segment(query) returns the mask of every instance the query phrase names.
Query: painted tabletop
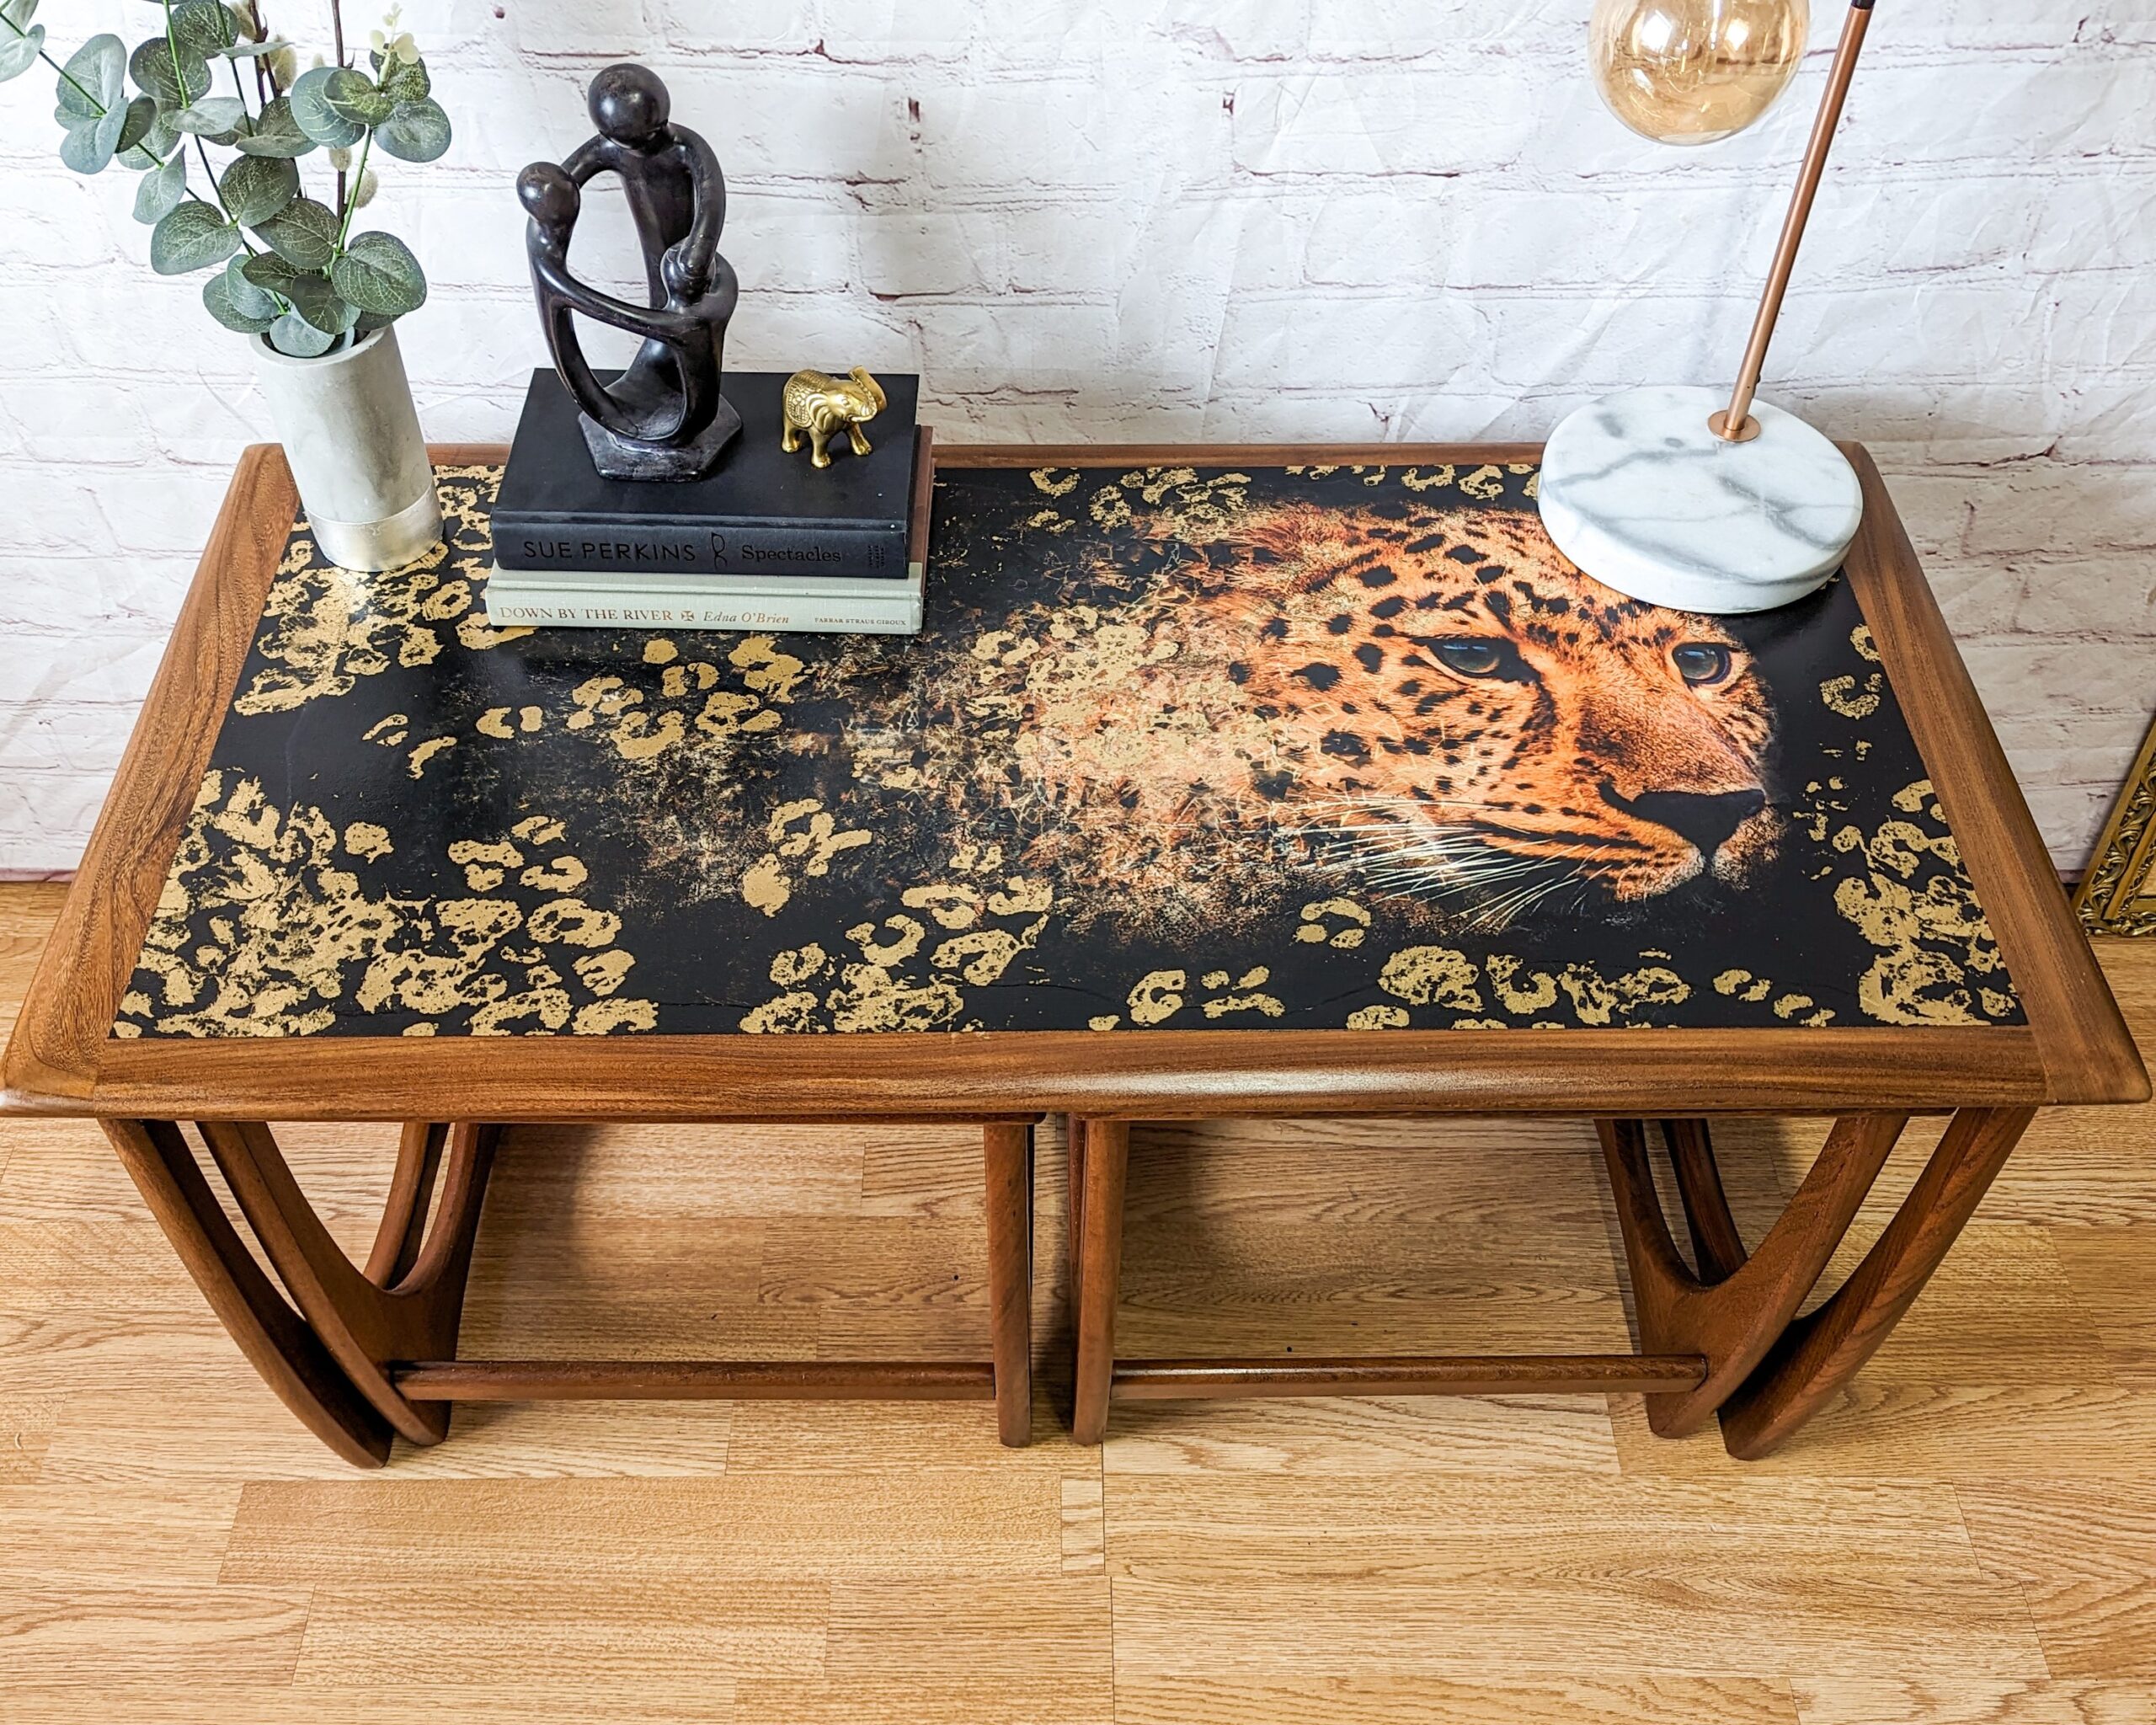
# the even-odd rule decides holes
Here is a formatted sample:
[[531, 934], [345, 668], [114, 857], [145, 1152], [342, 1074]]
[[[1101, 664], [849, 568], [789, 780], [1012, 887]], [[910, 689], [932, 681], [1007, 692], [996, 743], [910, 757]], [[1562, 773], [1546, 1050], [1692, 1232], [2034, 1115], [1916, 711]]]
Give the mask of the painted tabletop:
[[1534, 508], [1532, 467], [1385, 467], [940, 468], [937, 478], [925, 633], [917, 638], [493, 629], [483, 616], [494, 467], [441, 469], [448, 546], [418, 566], [373, 577], [334, 569], [295, 526], [113, 1032], [163, 1038], [1084, 1030], [2020, 1024], [2018, 998], [1849, 584], [1764, 616], [1711, 620], [1632, 604], [1584, 577], [1550, 546]]

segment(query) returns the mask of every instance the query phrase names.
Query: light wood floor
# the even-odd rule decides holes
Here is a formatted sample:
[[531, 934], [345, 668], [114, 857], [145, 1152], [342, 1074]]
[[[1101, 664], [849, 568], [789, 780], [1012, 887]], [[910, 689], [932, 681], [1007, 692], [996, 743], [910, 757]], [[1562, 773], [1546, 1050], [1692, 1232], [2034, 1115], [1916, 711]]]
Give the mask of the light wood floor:
[[[1072, 1447], [1050, 1388], [1031, 1450], [1001, 1451], [985, 1406], [596, 1405], [472, 1410], [446, 1445], [365, 1475], [338, 1464], [277, 1405], [224, 1336], [93, 1129], [0, 1122], [0, 1719], [108, 1721], [1022, 1721], [1390, 1725], [1390, 1722], [2131, 1722], [2156, 1716], [2156, 1112], [2060, 1113], [2038, 1124], [1929, 1292], [1842, 1405], [1768, 1463], [1734, 1465], [1713, 1436], [1659, 1442], [1630, 1400], [1336, 1401], [1119, 1411], [1104, 1452]], [[977, 1139], [944, 1132], [514, 1130], [492, 1189], [466, 1333], [467, 1352], [982, 1354]], [[1385, 1124], [1154, 1128], [1136, 1139], [1123, 1331], [1130, 1352], [1630, 1347], [1611, 1219], [1589, 1133], [1576, 1126]], [[390, 1165], [383, 1130], [296, 1132], [299, 1172], [350, 1244], [366, 1242]], [[1739, 1219], [1758, 1229], [1817, 1142], [1757, 1129], [1726, 1135]], [[58, 889], [0, 888], [0, 1020], [13, 1013]], [[1052, 1134], [1040, 1159], [1041, 1357], [1059, 1359], [1062, 1163]], [[2104, 953], [2115, 984], [2156, 1047], [2156, 943]], [[1882, 1196], [1897, 1196], [1922, 1142], [1904, 1147]]]

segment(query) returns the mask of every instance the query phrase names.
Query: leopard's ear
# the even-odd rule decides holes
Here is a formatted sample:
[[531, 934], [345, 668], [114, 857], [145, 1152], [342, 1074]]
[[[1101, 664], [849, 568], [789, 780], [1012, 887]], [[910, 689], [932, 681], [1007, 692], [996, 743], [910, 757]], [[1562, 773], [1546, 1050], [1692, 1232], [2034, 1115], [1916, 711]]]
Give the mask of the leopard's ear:
[[[1403, 579], [1452, 579], [1460, 564], [1493, 562], [1509, 570], [1577, 581], [1577, 573], [1550, 542], [1539, 521], [1518, 510], [1415, 506], [1377, 510], [1330, 508], [1307, 501], [1247, 509], [1204, 543], [1216, 572], [1224, 576], [1237, 563], [1276, 571], [1263, 585], [1276, 590], [1283, 584], [1303, 592], [1321, 592], [1350, 577], [1368, 578], [1382, 564]], [[1184, 526], [1158, 516], [1138, 530], [1157, 542], [1191, 542]]]
[[1393, 524], [1372, 522], [1357, 515], [1302, 502], [1251, 510], [1237, 517], [1230, 528], [1211, 542], [1211, 547], [1235, 553], [1237, 560], [1282, 570], [1287, 584], [1305, 591], [1321, 590], [1368, 555], [1375, 533], [1385, 533]]

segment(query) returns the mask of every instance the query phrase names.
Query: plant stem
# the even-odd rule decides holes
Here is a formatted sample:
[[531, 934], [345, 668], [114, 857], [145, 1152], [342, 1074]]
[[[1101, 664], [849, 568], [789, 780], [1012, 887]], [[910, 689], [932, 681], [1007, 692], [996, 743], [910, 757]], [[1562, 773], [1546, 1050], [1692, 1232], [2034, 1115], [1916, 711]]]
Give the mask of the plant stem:
[[[191, 106], [191, 99], [188, 95], [184, 77], [178, 51], [173, 15], [171, 0], [162, 0], [165, 24], [165, 33], [169, 58], [183, 107]], [[209, 167], [205, 158], [205, 170]]]
[[194, 136], [198, 152], [215, 201], [202, 198], [188, 188], [189, 195], [215, 209], [232, 228], [243, 248], [251, 256], [255, 254], [255, 248], [249, 243], [246, 232], [232, 217], [228, 207], [224, 205], [216, 175], [207, 155], [206, 148], [200, 134]]
[[[38, 51], [38, 57], [43, 60], [102, 117], [109, 111], [103, 103], [77, 80], [70, 72], [41, 47]], [[27, 40], [29, 34], [1, 10], [0, 19], [18, 37]]]
[[353, 197], [349, 202], [343, 200], [340, 179], [340, 201], [344, 206], [335, 253], [341, 254], [344, 248], [352, 216], [355, 213], [359, 195], [364, 187], [365, 174], [374, 131], [370, 127], [364, 137], [353, 180]]
[[[283, 94], [274, 68], [269, 64], [269, 56], [261, 56], [255, 58], [259, 83], [265, 78], [270, 96], [273, 99]], [[249, 11], [253, 29], [252, 40], [258, 45], [268, 40], [269, 33], [259, 0], [249, 0]]]
[[[187, 197], [213, 209], [232, 226], [243, 249], [251, 256], [257, 254], [245, 232], [233, 221], [228, 208], [223, 204], [217, 181], [200, 134], [195, 140], [214, 200], [204, 198], [189, 185], [184, 188]], [[110, 108], [89, 91], [51, 55], [40, 47], [38, 57], [46, 61], [101, 119], [109, 114]], [[172, 54], [175, 76], [179, 76], [179, 61], [172, 30], [170, 0], [164, 0], [168, 51]], [[131, 145], [159, 169], [168, 163], [170, 157], [160, 158], [146, 142]], [[29, 33], [15, 24], [13, 19], [0, 11], [0, 20], [19, 37], [27, 38]], [[266, 33], [260, 21], [259, 6], [251, 6], [256, 20], [257, 42], [265, 39]], [[292, 310], [286, 299], [272, 292], [269, 295], [283, 312]], [[233, 67], [236, 87], [240, 82], [236, 61]], [[246, 105], [243, 88], [239, 92], [243, 110]], [[274, 75], [270, 81], [275, 88]]]
[[[344, 234], [348, 232], [352, 210], [348, 192], [347, 174], [340, 169], [336, 175], [337, 213], [339, 223], [338, 249], [341, 251]], [[329, 0], [335, 61], [340, 67], [350, 67], [345, 47], [340, 0]], [[365, 143], [360, 169], [364, 172]], [[371, 134], [370, 131], [365, 142], [371, 144]], [[359, 181], [355, 179], [350, 183], [355, 188]]]
[[102, 102], [81, 84], [61, 63], [53, 59], [51, 54], [40, 49], [39, 56], [59, 72], [61, 78], [89, 104], [101, 118], [109, 111]]
[[[84, 87], [59, 62], [41, 48], [38, 56], [56, 71], [69, 87], [76, 91], [100, 119], [111, 110]], [[156, 168], [163, 168], [170, 158], [158, 157], [145, 142], [139, 142], [128, 147], [140, 152]], [[27, 32], [23, 30], [1, 12], [0, 23], [4, 23], [19, 36], [27, 36]], [[198, 201], [207, 202], [189, 187], [186, 194]], [[222, 206], [212, 206], [223, 213]]]
[[[206, 147], [200, 134], [194, 134], [198, 152], [212, 196], [207, 200], [188, 187], [189, 195], [216, 210], [233, 229], [243, 248], [253, 255], [253, 248], [223, 202], [216, 175], [206, 152]], [[173, 23], [172, 0], [162, 0], [166, 23], [166, 40], [175, 78], [183, 79], [179, 87], [180, 94], [184, 99], [187, 94], [180, 65]], [[177, 147], [184, 151], [184, 144]], [[237, 69], [235, 66], [235, 79], [237, 83]]]
[[[221, 190], [201, 136], [196, 134], [195, 140], [198, 152], [215, 201], [213, 206], [233, 228], [243, 248], [252, 255], [254, 248], [248, 242], [245, 233], [232, 219], [227, 207], [223, 204]], [[197, 194], [199, 201], [211, 203], [211, 200], [200, 199]]]

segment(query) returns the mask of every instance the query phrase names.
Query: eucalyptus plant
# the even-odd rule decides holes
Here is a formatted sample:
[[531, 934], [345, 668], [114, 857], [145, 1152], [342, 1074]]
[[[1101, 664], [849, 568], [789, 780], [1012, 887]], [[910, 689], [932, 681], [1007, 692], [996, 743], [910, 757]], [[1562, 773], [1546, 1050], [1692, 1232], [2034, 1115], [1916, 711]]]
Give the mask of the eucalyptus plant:
[[[449, 148], [451, 122], [432, 95], [426, 63], [392, 10], [360, 70], [346, 50], [340, 0], [331, 0], [334, 59], [302, 72], [292, 45], [270, 33], [259, 0], [152, 0], [163, 27], [130, 51], [117, 35], [93, 35], [61, 65], [45, 48], [45, 28], [32, 21], [40, 0], [0, 0], [0, 83], [28, 72], [40, 60], [56, 71], [61, 160], [78, 174], [96, 174], [115, 163], [139, 173], [133, 216], [149, 227], [149, 263], [161, 275], [213, 270], [203, 286], [203, 303], [217, 322], [296, 357], [318, 357], [418, 307], [428, 293], [422, 268], [404, 242], [383, 231], [352, 232], [355, 215], [371, 199], [376, 178], [368, 164], [376, 152], [408, 163], [432, 162]], [[307, 195], [298, 163], [320, 150], [334, 183], [326, 200]], [[232, 93], [217, 93], [217, 66], [229, 72]], [[221, 168], [212, 163], [211, 146], [231, 152]]]

